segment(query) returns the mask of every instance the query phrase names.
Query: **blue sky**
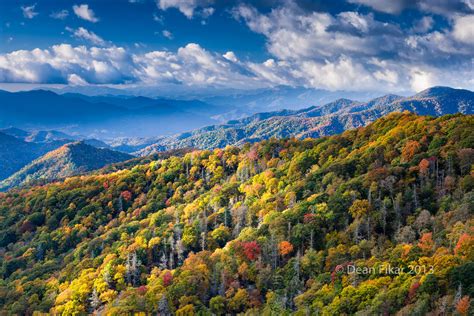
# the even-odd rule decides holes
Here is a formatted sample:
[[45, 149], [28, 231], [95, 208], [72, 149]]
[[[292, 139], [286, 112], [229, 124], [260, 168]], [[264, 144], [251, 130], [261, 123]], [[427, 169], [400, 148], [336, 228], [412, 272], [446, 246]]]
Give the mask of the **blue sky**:
[[256, 1], [168, 0], [81, 0], [77, 1], [57, 0], [16, 1], [6, 0], [0, 2], [0, 83], [21, 83], [42, 84], [147, 86], [176, 85], [198, 88], [227, 88], [250, 89], [281, 85], [340, 90], [418, 91], [433, 85], [447, 85], [472, 89], [474, 85], [473, 72], [474, 28], [474, 0], [414, 0]]

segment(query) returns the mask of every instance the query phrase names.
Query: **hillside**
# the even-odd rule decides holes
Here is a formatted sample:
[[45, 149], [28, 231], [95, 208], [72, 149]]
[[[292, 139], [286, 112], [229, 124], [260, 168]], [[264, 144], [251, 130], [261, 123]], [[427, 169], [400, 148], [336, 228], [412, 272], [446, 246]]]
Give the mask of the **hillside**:
[[76, 142], [67, 144], [46, 154], [30, 163], [17, 172], [6, 179], [0, 182], [0, 191], [37, 181], [49, 181], [57, 179], [61, 179], [89, 171], [101, 168], [108, 164], [115, 163], [133, 158], [133, 156], [123, 153], [106, 149], [102, 149], [94, 147], [83, 142]]
[[[12, 136], [0, 131], [0, 181], [6, 178], [22, 168], [33, 160], [48, 152], [64, 144], [64, 141], [55, 141], [39, 144], [31, 142], [27, 142], [19, 138]], [[13, 133], [13, 130], [9, 131]]]
[[474, 292], [474, 191], [474, 116], [460, 114], [438, 117], [419, 116], [405, 112], [390, 114], [368, 125], [333, 136], [316, 139], [272, 139], [238, 147], [196, 151], [140, 164], [116, 172], [68, 178], [64, 181], [0, 194], [0, 314], [31, 314], [35, 311], [54, 314], [86, 314], [121, 315], [134, 313], [191, 315], [195, 314], [306, 315], [468, 315]]
[[27, 131], [13, 127], [0, 129], [0, 181], [9, 177], [34, 160], [50, 151], [57, 149], [65, 144], [80, 140], [89, 145], [99, 148], [108, 148], [108, 144], [96, 139], [84, 139], [80, 136], [69, 135], [55, 130], [41, 130]]
[[274, 137], [278, 138], [291, 137], [303, 138], [324, 136], [337, 134], [346, 130], [364, 126], [389, 113], [407, 110], [417, 114], [438, 116], [457, 113], [474, 114], [474, 92], [465, 90], [442, 87], [434, 87], [421, 92], [411, 97], [402, 97], [394, 95], [388, 95], [365, 102], [342, 99], [320, 106], [315, 106], [296, 111], [286, 110], [256, 114], [243, 119], [230, 121], [226, 124], [209, 126], [194, 131], [173, 136], [160, 138], [153, 144], [137, 152], [138, 155], [145, 156], [158, 151], [187, 147], [209, 149], [231, 145], [241, 145], [246, 142], [255, 142]]

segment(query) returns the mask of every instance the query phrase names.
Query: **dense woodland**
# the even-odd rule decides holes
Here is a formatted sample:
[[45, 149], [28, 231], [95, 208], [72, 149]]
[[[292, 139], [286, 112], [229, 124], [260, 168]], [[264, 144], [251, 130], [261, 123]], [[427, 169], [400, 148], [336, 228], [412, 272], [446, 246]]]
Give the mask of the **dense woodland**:
[[[319, 139], [273, 139], [240, 147], [197, 151], [144, 163], [107, 173], [68, 178], [64, 181], [0, 194], [0, 314], [52, 313], [58, 315], [150, 313], [164, 315], [216, 315], [246, 313], [250, 315], [394, 315], [466, 315], [474, 313], [474, 279], [474, 116], [449, 115], [438, 118], [419, 116], [405, 112], [390, 114], [366, 127]], [[372, 268], [371, 273], [348, 273], [348, 267]], [[386, 267], [399, 268], [394, 273]]]

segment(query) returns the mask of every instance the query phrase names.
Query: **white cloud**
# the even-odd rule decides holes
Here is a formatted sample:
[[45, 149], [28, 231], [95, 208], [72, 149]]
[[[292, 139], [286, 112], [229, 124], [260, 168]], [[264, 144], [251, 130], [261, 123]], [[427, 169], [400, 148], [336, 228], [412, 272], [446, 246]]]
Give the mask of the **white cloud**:
[[474, 9], [474, 2], [470, 0], [400, 0], [348, 0], [350, 3], [363, 5], [371, 8], [377, 11], [389, 14], [398, 14], [407, 9], [417, 9], [421, 11], [426, 12], [443, 15], [449, 18], [457, 14], [465, 14]]
[[154, 51], [141, 54], [133, 54], [120, 47], [114, 47], [104, 48], [79, 46], [75, 47], [67, 44], [56, 45], [48, 49], [35, 49], [31, 51], [16, 51], [11, 53], [0, 55], [0, 82], [61, 83], [81, 84], [116, 83], [138, 83], [147, 84], [176, 83], [191, 86], [210, 86], [217, 87], [250, 88], [269, 86], [269, 82], [260, 80], [258, 75], [249, 72], [248, 68], [234, 64], [219, 54], [211, 53], [195, 43], [190, 43], [174, 52], [164, 51]]
[[34, 11], [36, 6], [36, 4], [29, 6], [22, 6], [21, 9], [24, 17], [28, 19], [32, 19], [40, 13]]
[[[290, 1], [263, 14], [249, 5], [238, 5], [232, 12], [235, 18], [242, 21], [253, 31], [264, 36], [269, 57], [265, 62], [254, 62], [237, 58], [234, 52], [218, 53], [207, 50], [195, 43], [190, 43], [174, 51], [164, 50], [146, 52], [142, 49], [129, 51], [114, 46], [86, 28], [68, 29], [74, 36], [98, 46], [110, 46], [106, 48], [60, 45], [44, 50], [19, 51], [0, 55], [0, 82], [26, 82], [90, 84], [99, 83], [174, 84], [236, 88], [253, 88], [280, 85], [301, 86], [334, 90], [389, 90], [393, 91], [420, 90], [434, 84], [441, 84], [472, 89], [474, 84], [472, 77], [472, 54], [473, 32], [469, 26], [473, 24], [472, 15], [453, 15], [445, 28], [433, 27], [434, 19], [430, 16], [425, 16], [410, 28], [391, 22], [380, 21], [377, 14], [348, 11], [335, 15], [314, 11], [302, 10]], [[187, 17], [203, 16], [203, 8], [209, 8], [209, 4], [197, 1], [174, 1], [175, 6], [165, 1], [160, 5], [178, 8], [186, 2], [191, 8]], [[164, 30], [155, 33], [172, 39], [171, 32]], [[144, 48], [137, 44], [136, 48]]]
[[413, 32], [418, 33], [425, 33], [429, 31], [433, 28], [434, 24], [434, 19], [430, 16], [425, 16], [416, 22], [412, 29]]
[[410, 81], [411, 87], [413, 90], [418, 92], [433, 86], [437, 84], [437, 80], [434, 74], [427, 71], [425, 71], [417, 69], [412, 69], [410, 77]]
[[[255, 73], [276, 84], [281, 84], [285, 81], [291, 84], [330, 89], [370, 90], [379, 89], [411, 89], [429, 83], [437, 82], [448, 85], [455, 82], [465, 87], [473, 84], [458, 79], [469, 74], [471, 50], [466, 43], [472, 39], [472, 28], [466, 27], [471, 21], [467, 19], [456, 20], [460, 27], [454, 29], [455, 35], [448, 29], [429, 32], [433, 27], [434, 20], [430, 17], [426, 17], [410, 32], [393, 23], [377, 21], [372, 13], [364, 14], [356, 12], [342, 12], [335, 16], [327, 13], [304, 11], [294, 5], [288, 4], [263, 14], [247, 4], [238, 6], [233, 10], [234, 17], [245, 22], [250, 29], [265, 36], [267, 50], [274, 57], [262, 65], [254, 63], [250, 66]], [[395, 12], [403, 8], [397, 1], [400, 6], [389, 10]], [[450, 73], [443, 76], [439, 73]], [[438, 81], [434, 78], [444, 78]]]
[[238, 62], [238, 60], [234, 52], [230, 51], [229, 51], [224, 54], [223, 55], [224, 58], [235, 63], [236, 62]]
[[93, 32], [86, 29], [82, 27], [77, 28], [79, 29], [74, 29], [67, 27], [66, 26], [66, 30], [72, 33], [73, 36], [79, 39], [82, 39], [90, 42], [93, 44], [103, 46], [107, 43], [100, 37]]
[[150, 85], [169, 84], [181, 84], [185, 86], [239, 88], [243, 89], [269, 87], [277, 85], [303, 86], [336, 90], [340, 89], [353, 90], [382, 90], [412, 89], [418, 91], [431, 85], [440, 84], [471, 88], [474, 82], [464, 80], [469, 77], [470, 69], [465, 67], [454, 68], [449, 73], [433, 67], [412, 65], [378, 58], [371, 58], [365, 63], [360, 59], [342, 55], [334, 59], [321, 60], [306, 58], [291, 60], [284, 60], [277, 58], [271, 58], [261, 63], [239, 61], [233, 52], [228, 52], [222, 55], [208, 51], [197, 44], [191, 43], [174, 51], [155, 51], [133, 54], [123, 48], [114, 46], [106, 48], [78, 46], [76, 47], [66, 44], [57, 45], [47, 49], [22, 50], [0, 55], [0, 82], [11, 82], [89, 84], [125, 84], [129, 83]]
[[126, 52], [124, 48], [116, 47], [104, 48], [79, 46], [75, 47], [68, 44], [63, 44], [59, 45], [55, 45], [48, 49], [34, 49], [30, 51], [22, 50], [16, 51], [6, 54], [0, 55], [0, 82], [56, 83], [67, 83], [71, 81], [78, 83], [80, 78], [87, 83], [121, 83], [132, 81], [133, 66], [131, 56]]
[[364, 5], [370, 7], [375, 10], [386, 13], [394, 14], [398, 14], [408, 6], [412, 0], [350, 0], [347, 2]]
[[172, 8], [176, 8], [189, 19], [193, 18], [195, 13], [198, 8], [204, 8], [200, 14], [206, 18], [214, 13], [214, 9], [207, 6], [213, 2], [212, 0], [156, 0], [157, 6], [162, 10], [166, 10]]
[[73, 10], [76, 15], [80, 18], [94, 23], [99, 21], [99, 20], [95, 15], [94, 11], [93, 10], [89, 8], [88, 4], [82, 4], [80, 5], [73, 5]]
[[173, 40], [173, 35], [170, 31], [166, 30], [163, 30], [162, 33], [163, 36], [171, 40], [172, 38]]
[[459, 41], [469, 44], [474, 44], [474, 15], [465, 15], [467, 16], [456, 17], [454, 20], [453, 32], [453, 36]]
[[51, 18], [63, 20], [69, 15], [69, 11], [67, 10], [60, 10], [62, 11], [52, 12], [50, 15]]
[[81, 85], [79, 86], [88, 85], [88, 83], [82, 78], [76, 74], [70, 74], [67, 79], [68, 83], [68, 84], [76, 86]]

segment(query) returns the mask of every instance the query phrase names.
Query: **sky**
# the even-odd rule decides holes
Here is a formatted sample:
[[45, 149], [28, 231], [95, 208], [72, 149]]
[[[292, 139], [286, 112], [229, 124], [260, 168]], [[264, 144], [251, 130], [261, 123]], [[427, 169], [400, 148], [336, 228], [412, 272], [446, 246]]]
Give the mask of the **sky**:
[[361, 0], [301, 1], [163, 0], [34, 0], [28, 1], [2, 0], [0, 4], [0, 84], [41, 84], [83, 86], [106, 85], [125, 87], [149, 87], [160, 86], [199, 89], [252, 89], [283, 86], [352, 91], [419, 91], [431, 86], [442, 85], [474, 90], [474, 0]]

